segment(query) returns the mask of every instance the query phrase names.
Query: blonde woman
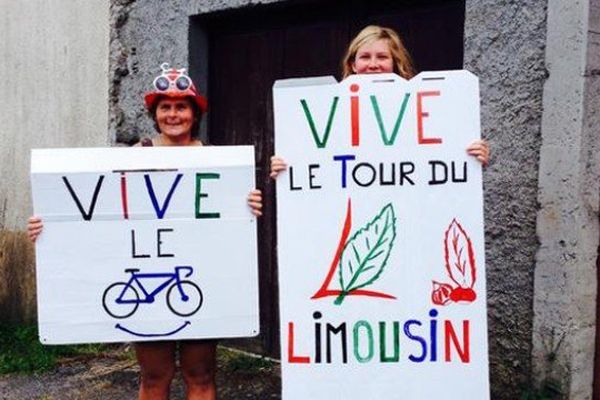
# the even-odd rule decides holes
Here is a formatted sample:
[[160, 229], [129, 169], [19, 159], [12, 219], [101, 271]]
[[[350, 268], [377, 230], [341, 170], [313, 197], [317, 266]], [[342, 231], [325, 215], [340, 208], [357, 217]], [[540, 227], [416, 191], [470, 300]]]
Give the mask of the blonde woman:
[[[374, 25], [369, 25], [359, 32], [350, 43], [342, 61], [342, 77], [345, 78], [353, 74], [363, 74], [394, 73], [406, 79], [410, 79], [416, 74], [411, 57], [399, 36], [393, 29]], [[466, 148], [467, 153], [475, 158], [485, 166], [489, 163], [489, 146], [486, 140], [476, 140]], [[288, 167], [282, 157], [274, 156], [271, 159], [271, 169], [270, 176], [274, 179]]]

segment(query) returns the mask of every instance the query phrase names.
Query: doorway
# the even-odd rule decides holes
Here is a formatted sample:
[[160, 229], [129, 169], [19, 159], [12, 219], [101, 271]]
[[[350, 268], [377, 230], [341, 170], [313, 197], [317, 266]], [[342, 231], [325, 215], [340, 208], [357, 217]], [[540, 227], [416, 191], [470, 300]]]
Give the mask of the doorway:
[[[465, 13], [465, 0], [439, 1], [418, 1], [336, 0], [332, 1], [289, 1], [268, 5], [257, 5], [232, 11], [192, 17], [190, 24], [190, 68], [192, 75], [204, 72], [208, 78], [207, 90], [210, 106], [208, 117], [208, 138], [210, 143], [218, 145], [254, 145], [256, 150], [256, 186], [263, 191], [264, 213], [258, 224], [261, 327], [261, 335], [253, 341], [244, 341], [243, 348], [278, 358], [279, 352], [278, 285], [277, 280], [275, 198], [274, 185], [268, 176], [270, 158], [274, 150], [272, 103], [272, 87], [275, 80], [296, 77], [332, 75], [340, 79], [340, 61], [350, 40], [366, 25], [375, 24], [391, 27], [399, 32], [413, 58], [418, 71], [460, 69], [463, 65], [463, 37]], [[198, 43], [203, 43], [204, 51], [197, 51]]]

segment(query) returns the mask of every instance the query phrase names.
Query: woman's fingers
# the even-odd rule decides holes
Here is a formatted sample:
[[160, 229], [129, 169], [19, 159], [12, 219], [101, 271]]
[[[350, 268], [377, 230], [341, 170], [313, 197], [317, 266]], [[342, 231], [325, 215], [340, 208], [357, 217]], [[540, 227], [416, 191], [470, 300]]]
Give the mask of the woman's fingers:
[[271, 168], [270, 177], [274, 179], [276, 179], [279, 174], [283, 171], [287, 169], [287, 165], [284, 160], [280, 157], [276, 156], [272, 156], [271, 159]]
[[472, 156], [473, 156], [480, 162], [485, 166], [489, 163], [489, 143], [485, 140], [477, 140], [469, 145], [467, 148], [467, 153]]
[[255, 189], [250, 192], [247, 198], [247, 202], [250, 208], [252, 213], [257, 217], [262, 215], [262, 194], [260, 190]]
[[33, 216], [28, 219], [27, 227], [27, 231], [29, 239], [33, 242], [35, 242], [38, 236], [39, 236], [43, 229], [43, 225], [42, 220], [38, 217]]

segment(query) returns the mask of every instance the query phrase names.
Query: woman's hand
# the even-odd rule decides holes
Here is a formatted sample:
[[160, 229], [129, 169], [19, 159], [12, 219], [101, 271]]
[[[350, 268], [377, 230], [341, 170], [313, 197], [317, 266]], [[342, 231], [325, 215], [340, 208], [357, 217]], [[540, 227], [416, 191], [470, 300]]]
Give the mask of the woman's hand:
[[272, 156], [271, 159], [271, 167], [270, 176], [272, 179], [276, 179], [282, 171], [283, 171], [287, 169], [287, 165], [284, 160], [280, 157], [276, 156]]
[[29, 238], [32, 242], [35, 242], [38, 237], [41, 233], [43, 229], [43, 225], [42, 221], [39, 217], [33, 216], [31, 216], [28, 220], [27, 227], [27, 231]]
[[258, 217], [262, 215], [262, 194], [260, 190], [255, 189], [251, 191], [248, 195], [247, 200], [248, 206], [250, 207], [252, 214]]
[[489, 161], [489, 145], [486, 140], [480, 139], [482, 140], [477, 140], [472, 143], [468, 146], [466, 150], [468, 154], [476, 158], [483, 166], [487, 166]]

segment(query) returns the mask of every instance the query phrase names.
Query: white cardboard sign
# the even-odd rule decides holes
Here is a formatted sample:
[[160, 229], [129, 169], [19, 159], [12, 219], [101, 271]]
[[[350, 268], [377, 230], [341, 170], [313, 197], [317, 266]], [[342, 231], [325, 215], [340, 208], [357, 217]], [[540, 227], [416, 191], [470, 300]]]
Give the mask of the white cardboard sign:
[[484, 244], [481, 165], [464, 151], [469, 144], [480, 137], [478, 78], [467, 71], [423, 72], [408, 82], [394, 74], [354, 75], [339, 83], [329, 77], [277, 81], [274, 87], [274, 106], [276, 153], [290, 165], [277, 180], [278, 242], [283, 398], [287, 400], [304, 399], [489, 399]]
[[32, 151], [31, 172], [34, 212], [43, 219], [44, 229], [36, 244], [38, 312], [40, 339], [43, 344], [51, 344], [256, 336], [259, 330], [256, 222], [247, 205], [247, 195], [254, 186], [254, 149], [250, 146], [226, 147], [168, 147], [41, 149]]

